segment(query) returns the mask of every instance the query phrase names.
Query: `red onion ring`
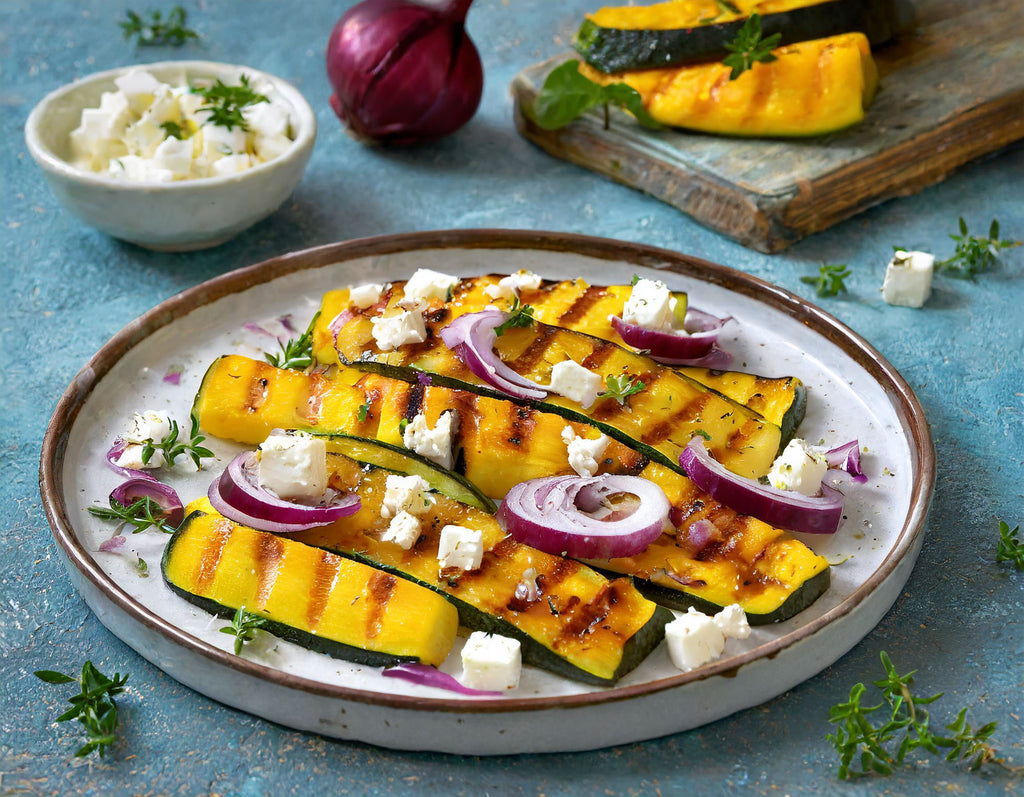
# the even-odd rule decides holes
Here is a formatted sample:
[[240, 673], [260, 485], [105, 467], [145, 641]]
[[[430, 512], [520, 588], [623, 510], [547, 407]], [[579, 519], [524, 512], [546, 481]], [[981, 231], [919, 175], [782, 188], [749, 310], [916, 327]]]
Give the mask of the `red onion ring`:
[[[521, 542], [549, 553], [589, 559], [598, 559], [631, 556], [639, 553], [662, 534], [670, 505], [663, 491], [653, 482], [635, 476], [604, 475], [595, 477], [566, 476], [534, 479], [514, 486], [502, 501], [496, 516], [503, 528]], [[617, 512], [608, 514], [609, 519], [599, 519], [585, 512], [584, 508], [594, 509], [605, 504], [608, 497], [618, 494], [631, 494], [639, 497], [639, 506], [623, 518]]]
[[392, 677], [431, 687], [443, 689], [467, 695], [488, 696], [501, 696], [503, 692], [475, 689], [464, 685], [452, 676], [431, 666], [419, 663], [404, 663], [383, 670], [382, 675], [386, 677]]
[[280, 533], [288, 533], [302, 531], [328, 524], [339, 518], [353, 514], [361, 508], [361, 502], [357, 494], [352, 493], [342, 496], [333, 503], [325, 506], [310, 506], [282, 500], [257, 485], [255, 473], [256, 453], [244, 452], [233, 459], [220, 477], [212, 482], [208, 491], [208, 498], [215, 509], [230, 520], [256, 529]]
[[184, 508], [179, 496], [173, 488], [150, 477], [144, 478], [135, 477], [127, 480], [116, 487], [110, 492], [110, 497], [124, 506], [128, 506], [142, 498], [149, 498], [160, 507], [163, 513], [162, 518], [167, 524], [176, 528], [180, 525], [184, 518]]
[[495, 309], [487, 309], [482, 311], [461, 315], [439, 331], [442, 340], [476, 376], [492, 387], [515, 398], [541, 400], [547, 396], [547, 392], [511, 369], [494, 352], [496, 337], [495, 328], [508, 319], [508, 313]]
[[[684, 331], [690, 334], [680, 334], [647, 329], [627, 322], [618, 316], [611, 316], [611, 324], [624, 342], [635, 348], [647, 351], [652, 359], [671, 365], [699, 365], [711, 367], [722, 364], [722, 356], [732, 357], [716, 347], [719, 331], [732, 317], [719, 318], [698, 309], [690, 307], [685, 314]], [[713, 350], [720, 352], [711, 362], [703, 360], [712, 354]]]
[[847, 443], [836, 447], [826, 452], [825, 455], [829, 468], [842, 469], [851, 475], [853, 481], [864, 484], [868, 480], [862, 469], [860, 458], [859, 440], [855, 439]]
[[794, 491], [780, 490], [730, 472], [709, 455], [701, 438], [694, 436], [680, 455], [680, 465], [694, 484], [728, 507], [742, 514], [750, 515], [774, 526], [798, 532], [831, 534], [836, 532], [842, 518], [843, 494], [826, 484], [821, 484], [822, 496], [808, 497]]

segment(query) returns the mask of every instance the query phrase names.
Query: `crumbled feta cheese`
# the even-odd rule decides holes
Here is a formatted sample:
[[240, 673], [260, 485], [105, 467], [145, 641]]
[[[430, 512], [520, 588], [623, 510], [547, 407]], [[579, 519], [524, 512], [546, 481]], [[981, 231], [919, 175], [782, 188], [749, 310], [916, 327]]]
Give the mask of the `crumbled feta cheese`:
[[665, 626], [665, 636], [671, 660], [676, 667], [683, 671], [691, 671], [719, 657], [724, 649], [725, 637], [721, 629], [712, 618], [691, 607], [687, 611]]
[[517, 585], [514, 593], [517, 598], [524, 599], [529, 602], [535, 602], [540, 596], [540, 588], [537, 581], [539, 574], [535, 567], [529, 567], [523, 571], [522, 578]]
[[452, 439], [456, 418], [455, 411], [446, 411], [440, 415], [433, 429], [428, 426], [426, 417], [421, 413], [416, 415], [411, 422], [407, 424], [403, 432], [403, 442], [405, 447], [447, 469], [451, 469], [453, 465], [453, 452]]
[[152, 157], [160, 143], [166, 138], [166, 133], [160, 126], [150, 121], [140, 121], [129, 125], [125, 133], [124, 142], [130, 155], [134, 155], [148, 159]]
[[152, 160], [134, 155], [126, 155], [111, 161], [109, 173], [110, 177], [121, 178], [141, 182], [171, 182], [174, 178], [174, 172], [158, 167]]
[[464, 645], [461, 653], [463, 669], [462, 681], [467, 687], [490, 691], [502, 691], [514, 689], [518, 686], [521, 672], [521, 645], [519, 641], [511, 638], [476, 631], [471, 634]]
[[261, 102], [244, 108], [242, 112], [248, 126], [253, 133], [268, 137], [287, 137], [290, 129], [290, 120], [287, 111], [279, 105], [266, 102]]
[[193, 144], [188, 140], [183, 141], [173, 137], [168, 137], [158, 145], [154, 153], [153, 162], [156, 167], [171, 171], [176, 178], [183, 178], [188, 176], [192, 165], [193, 153]]
[[806, 442], [799, 438], [794, 438], [774, 462], [767, 476], [769, 483], [778, 489], [795, 491], [807, 496], [815, 496], [821, 492], [821, 483], [829, 467], [824, 454], [807, 446]]
[[387, 475], [385, 485], [385, 494], [382, 502], [381, 517], [386, 519], [396, 516], [402, 511], [415, 515], [421, 514], [432, 505], [433, 501], [429, 496], [430, 485], [423, 478], [413, 475], [409, 476]]
[[440, 537], [437, 557], [441, 568], [452, 568], [456, 567], [466, 571], [478, 569], [482, 563], [483, 549], [482, 531], [455, 525], [447, 525], [442, 528]]
[[392, 519], [381, 538], [385, 542], [394, 542], [405, 550], [409, 550], [419, 538], [421, 529], [420, 522], [416, 517], [404, 510], [400, 510]]
[[260, 486], [284, 500], [312, 503], [321, 500], [327, 487], [326, 442], [321, 438], [300, 434], [272, 433], [258, 448], [258, 482]]
[[630, 297], [624, 304], [622, 316], [623, 321], [649, 330], [667, 332], [672, 330], [676, 300], [663, 282], [655, 280], [640, 279], [633, 285]]
[[498, 283], [489, 285], [484, 288], [484, 293], [492, 299], [502, 299], [511, 300], [524, 289], [535, 290], [541, 286], [542, 278], [533, 272], [526, 270], [522, 270], [498, 280]]
[[166, 464], [163, 452], [157, 449], [153, 452], [148, 462], [143, 461], [144, 445], [131, 443], [125, 446], [122, 452], [113, 463], [119, 467], [138, 470], [159, 468]]
[[433, 299], [437, 299], [441, 301], [446, 301], [449, 293], [460, 281], [459, 277], [445, 274], [428, 269], [419, 269], [407, 280], [404, 290], [404, 298], [412, 301], [426, 303]]
[[349, 301], [358, 308], [363, 309], [371, 306], [379, 302], [386, 286], [380, 283], [369, 283], [357, 286], [351, 288], [349, 294]]
[[404, 344], [423, 342], [426, 338], [426, 330], [422, 315], [418, 312], [404, 311], [397, 315], [381, 316], [371, 319], [373, 337], [381, 351], [391, 351]]
[[172, 428], [172, 420], [166, 412], [148, 410], [133, 414], [128, 429], [122, 436], [125, 441], [131, 443], [144, 443], [150, 440], [157, 442], [164, 440], [170, 433]]
[[603, 384], [601, 376], [585, 368], [572, 360], [564, 360], [554, 365], [551, 371], [551, 380], [547, 388], [551, 391], [559, 394], [579, 403], [585, 409], [592, 405], [601, 391]]
[[887, 267], [882, 290], [884, 300], [887, 304], [917, 308], [921, 307], [930, 296], [935, 256], [926, 252], [897, 250]]
[[253, 150], [256, 158], [260, 162], [265, 162], [273, 160], [283, 154], [290, 148], [293, 143], [292, 139], [285, 136], [272, 136], [256, 135], [253, 140]]
[[196, 135], [201, 137], [201, 153], [207, 164], [211, 166], [220, 158], [231, 155], [246, 152], [246, 134], [239, 126], [229, 129], [223, 126], [215, 125], [204, 125]]
[[612, 440], [602, 433], [595, 439], [590, 439], [578, 436], [572, 426], [565, 426], [561, 434], [562, 440], [566, 443], [569, 464], [579, 476], [592, 477], [600, 468], [599, 459]]
[[739, 604], [731, 604], [726, 606], [713, 617], [714, 622], [726, 637], [744, 640], [750, 636], [751, 630], [745, 613]]
[[169, 87], [144, 70], [135, 69], [120, 77], [116, 78], [114, 82], [119, 92], [124, 96], [132, 111], [141, 116], [154, 100], [156, 96], [162, 94]]
[[239, 173], [249, 169], [252, 165], [252, 161], [251, 156], [243, 152], [222, 157], [213, 162], [210, 171], [212, 176], [225, 176]]

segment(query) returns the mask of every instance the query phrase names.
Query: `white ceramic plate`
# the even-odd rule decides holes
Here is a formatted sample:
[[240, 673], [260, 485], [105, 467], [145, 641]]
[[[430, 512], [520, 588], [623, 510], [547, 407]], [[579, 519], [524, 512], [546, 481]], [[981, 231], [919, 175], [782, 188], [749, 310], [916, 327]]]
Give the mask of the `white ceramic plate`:
[[[43, 444], [41, 488], [47, 514], [74, 583], [101, 621], [115, 634], [171, 676], [216, 700], [291, 727], [395, 748], [478, 754], [581, 750], [646, 739], [691, 728], [766, 701], [823, 669], [858, 642], [892, 605], [916, 560], [934, 481], [934, 451], [923, 413], [910, 388], [875, 349], [834, 319], [794, 295], [745, 274], [679, 254], [638, 245], [566, 234], [504, 231], [457, 231], [402, 235], [337, 244], [292, 254], [219, 277], [164, 302], [115, 335], [79, 373], [59, 403]], [[636, 273], [657, 275], [706, 311], [735, 317], [723, 342], [736, 356], [735, 367], [766, 375], [798, 375], [809, 388], [808, 411], [799, 433], [812, 443], [838, 444], [859, 437], [870, 482], [847, 487], [847, 518], [835, 537], [803, 536], [806, 543], [834, 563], [831, 589], [808, 609], [785, 623], [755, 629], [748, 641], [730, 640], [721, 660], [686, 675], [673, 668], [663, 645], [612, 689], [593, 688], [526, 667], [519, 689], [500, 698], [470, 698], [381, 676], [380, 670], [338, 661], [262, 634], [239, 658], [230, 653], [232, 638], [217, 631], [223, 624], [167, 590], [159, 574], [159, 558], [167, 537], [152, 531], [133, 536], [114, 554], [98, 551], [114, 529], [87, 514], [86, 507], [102, 503], [120, 478], [104, 465], [104, 454], [134, 411], [163, 408], [184, 423], [203, 372], [218, 354], [239, 351], [257, 356], [269, 339], [243, 326], [291, 313], [300, 329], [311, 318], [324, 291], [337, 286], [407, 277], [419, 266], [464, 275], [529, 269], [551, 278], [582, 277], [595, 284], [623, 283]], [[175, 475], [173, 482], [185, 500], [204, 494], [211, 473]], [[219, 441], [211, 441], [221, 467], [239, 448]], [[181, 370], [179, 386], [164, 380], [166, 373]], [[444, 669], [458, 673], [457, 650]], [[150, 574], [143, 579], [136, 565], [143, 558]]]

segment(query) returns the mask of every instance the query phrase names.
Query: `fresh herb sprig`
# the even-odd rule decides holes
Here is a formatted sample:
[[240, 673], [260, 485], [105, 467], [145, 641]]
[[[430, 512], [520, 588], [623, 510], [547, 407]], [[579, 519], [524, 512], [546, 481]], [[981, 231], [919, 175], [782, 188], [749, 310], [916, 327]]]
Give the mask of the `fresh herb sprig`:
[[188, 442], [178, 440], [180, 430], [176, 421], [171, 420], [170, 432], [159, 442], [149, 438], [143, 442], [142, 462], [147, 465], [157, 451], [161, 452], [167, 467], [173, 467], [178, 456], [186, 455], [192, 460], [197, 469], [201, 469], [201, 459], [214, 457], [213, 452], [200, 444], [205, 440], [205, 436], [198, 433], [198, 425], [196, 417], [192, 417]]
[[988, 237], [974, 236], [969, 235], [968, 227], [964, 219], [959, 217], [959, 235], [951, 234], [950, 238], [956, 242], [955, 252], [949, 259], [935, 262], [935, 270], [954, 278], [973, 280], [977, 274], [988, 270], [994, 266], [998, 260], [1001, 250], [1021, 246], [1021, 240], [999, 240], [999, 223], [994, 218], [991, 223]]
[[640, 94], [628, 85], [620, 82], [604, 85], [594, 82], [579, 72], [579, 61], [569, 60], [556, 68], [549, 74], [531, 106], [527, 108], [527, 115], [539, 126], [547, 130], [555, 130], [565, 126], [595, 107], [603, 106], [605, 130], [610, 126], [610, 106], [621, 107], [631, 113], [642, 126], [656, 129], [661, 127], [645, 109]]
[[176, 4], [164, 18], [162, 11], [157, 10], [149, 12], [148, 19], [131, 10], [126, 11], [126, 19], [118, 23], [126, 40], [135, 39], [136, 46], [152, 46], [161, 45], [180, 46], [191, 40], [198, 40], [199, 36], [195, 31], [186, 27], [187, 13], [182, 6]]
[[768, 63], [775, 61], [777, 57], [771, 52], [780, 44], [781, 32], [762, 39], [762, 30], [760, 14], [752, 13], [732, 41], [723, 46], [731, 53], [723, 59], [723, 64], [731, 68], [730, 81], [736, 80], [746, 71], [750, 70], [755, 62]]
[[320, 315], [319, 310], [313, 317], [307, 330], [297, 338], [289, 340], [281, 346], [281, 354], [265, 354], [266, 361], [277, 368], [286, 369], [304, 370], [313, 363], [313, 330]]
[[534, 308], [530, 305], [522, 305], [518, 296], [514, 296], [512, 304], [508, 312], [508, 316], [505, 321], [495, 327], [495, 334], [499, 337], [503, 335], [506, 330], [513, 328], [522, 328], [529, 327], [534, 321]]
[[220, 631], [227, 634], [234, 635], [234, 654], [240, 656], [243, 646], [254, 639], [256, 631], [267, 625], [265, 619], [245, 611], [244, 605], [238, 608], [229, 626], [222, 627]]
[[879, 653], [887, 677], [872, 683], [881, 691], [883, 702], [873, 706], [865, 706], [860, 703], [867, 689], [862, 682], [851, 688], [848, 701], [832, 707], [828, 721], [838, 726], [836, 732], [827, 737], [840, 756], [839, 779], [845, 779], [875, 774], [889, 776], [911, 751], [921, 749], [938, 756], [945, 750], [946, 761], [970, 761], [970, 770], [974, 771], [989, 762], [1003, 765], [988, 741], [996, 729], [998, 723], [992, 722], [974, 730], [966, 720], [966, 708], [961, 710], [954, 721], [945, 727], [950, 733], [947, 737], [930, 730], [930, 714], [923, 706], [931, 704], [942, 697], [942, 693], [927, 697], [915, 696], [911, 690], [915, 671], [900, 676], [885, 651]]
[[242, 74], [239, 85], [228, 86], [219, 78], [210, 86], [192, 88], [192, 92], [203, 97], [204, 102], [200, 109], [209, 112], [207, 123], [232, 129], [237, 126], [243, 131], [248, 131], [249, 127], [243, 113], [244, 108], [261, 103], [269, 102], [268, 98], [252, 89], [248, 75]]
[[605, 379], [606, 390], [598, 394], [597, 398], [612, 398], [617, 400], [620, 405], [625, 405], [628, 398], [644, 389], [646, 385], [638, 376], [627, 373], [619, 375], [608, 374]]
[[799, 278], [801, 282], [814, 286], [817, 296], [827, 298], [836, 296], [840, 293], [846, 293], [847, 289], [843, 281], [852, 274], [846, 264], [823, 264], [820, 267], [818, 276], [803, 276]]
[[1024, 542], [1018, 539], [1020, 529], [1019, 525], [1011, 530], [1005, 521], [999, 520], [998, 527], [1000, 537], [998, 542], [996, 562], [1010, 562], [1019, 570], [1024, 571]]
[[173, 121], [166, 121], [159, 125], [168, 137], [173, 137], [183, 141], [189, 139], [193, 133], [187, 126], [185, 127], [178, 123]]
[[55, 684], [79, 683], [81, 693], [68, 699], [72, 707], [56, 719], [58, 723], [78, 719], [85, 731], [87, 743], [75, 752], [76, 757], [84, 757], [95, 751], [102, 758], [109, 747], [115, 742], [118, 723], [117, 707], [113, 697], [122, 693], [129, 676], [116, 673], [113, 678], [109, 678], [95, 668], [91, 661], [85, 661], [80, 679], [50, 670], [35, 671], [35, 676], [46, 683]]
[[88, 508], [89, 513], [102, 520], [131, 525], [133, 535], [151, 528], [155, 528], [169, 535], [175, 531], [175, 527], [165, 522], [168, 515], [164, 508], [156, 501], [148, 496], [144, 496], [127, 505], [122, 504], [112, 497], [108, 499], [110, 508], [94, 506]]

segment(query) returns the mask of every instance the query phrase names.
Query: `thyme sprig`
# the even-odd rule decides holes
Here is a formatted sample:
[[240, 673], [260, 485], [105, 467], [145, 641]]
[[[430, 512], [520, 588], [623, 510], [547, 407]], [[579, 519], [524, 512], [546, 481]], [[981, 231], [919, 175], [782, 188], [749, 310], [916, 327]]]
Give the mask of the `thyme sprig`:
[[176, 421], [171, 420], [169, 433], [159, 443], [150, 437], [143, 441], [142, 462], [147, 465], [157, 451], [161, 452], [167, 467], [173, 467], [178, 456], [184, 455], [190, 458], [198, 470], [202, 468], [201, 459], [213, 457], [213, 452], [200, 444], [207, 438], [198, 433], [198, 420], [192, 416], [188, 442], [178, 440], [180, 431]]
[[102, 520], [131, 525], [133, 535], [153, 527], [167, 534], [173, 533], [176, 528], [165, 522], [167, 514], [164, 508], [155, 500], [148, 496], [144, 496], [127, 505], [122, 504], [112, 497], [108, 499], [110, 508], [96, 506], [88, 507], [88, 512], [94, 516]]
[[187, 13], [181, 5], [175, 5], [165, 18], [160, 10], [150, 11], [147, 19], [130, 9], [126, 13], [126, 19], [118, 23], [126, 40], [136, 39], [135, 46], [152, 46], [161, 45], [180, 46], [191, 40], [198, 40], [200, 35], [187, 27]]
[[234, 655], [240, 655], [244, 645], [253, 640], [257, 631], [266, 625], [266, 619], [245, 611], [245, 606], [241, 605], [237, 610], [230, 625], [221, 628], [219, 632], [234, 635]]
[[771, 51], [777, 47], [781, 39], [781, 32], [762, 39], [762, 30], [760, 14], [752, 13], [732, 41], [723, 46], [732, 53], [725, 57], [722, 63], [731, 68], [730, 81], [736, 80], [746, 71], [752, 69], [754, 62], [769, 63], [778, 59]]
[[617, 376], [610, 374], [605, 377], [606, 390], [598, 394], [597, 398], [612, 398], [617, 400], [620, 405], [625, 405], [627, 399], [645, 388], [646, 384], [637, 376], [627, 372]]
[[192, 134], [191, 130], [187, 127], [173, 121], [166, 121], [158, 125], [168, 137], [174, 137], [181, 141], [189, 139]]
[[291, 339], [281, 345], [281, 354], [265, 354], [266, 361], [277, 368], [303, 370], [313, 364], [313, 330], [320, 315], [319, 310], [313, 317], [307, 330], [297, 338]]
[[206, 123], [231, 128], [238, 127], [243, 131], [248, 131], [249, 127], [242, 111], [246, 107], [261, 103], [270, 102], [268, 98], [252, 89], [248, 75], [242, 74], [239, 85], [228, 86], [219, 78], [210, 86], [192, 88], [192, 92], [203, 97], [204, 102], [200, 109], [210, 112]]
[[998, 562], [1010, 562], [1019, 570], [1024, 571], [1024, 543], [1018, 539], [1019, 525], [1011, 530], [1005, 521], [1000, 520], [998, 523], [999, 537], [996, 560]]
[[847, 289], [843, 281], [852, 274], [846, 264], [827, 264], [823, 263], [820, 267], [818, 276], [803, 276], [799, 278], [801, 282], [814, 286], [817, 296], [825, 298], [834, 297], [841, 293], [846, 293]]
[[959, 217], [959, 235], [951, 234], [950, 238], [956, 242], [955, 252], [949, 259], [935, 262], [935, 270], [944, 273], [953, 278], [974, 280], [977, 274], [988, 270], [994, 266], [998, 260], [1001, 250], [1021, 246], [1021, 240], [999, 240], [999, 223], [994, 218], [991, 223], [988, 237], [969, 235], [968, 227], [964, 219]]
[[879, 653], [887, 677], [872, 683], [882, 694], [882, 703], [866, 707], [860, 703], [867, 690], [863, 683], [856, 684], [851, 690], [847, 701], [832, 707], [828, 720], [838, 729], [827, 737], [840, 756], [839, 779], [845, 779], [875, 774], [887, 776], [914, 750], [921, 749], [939, 756], [945, 751], [945, 760], [954, 762], [969, 760], [973, 772], [989, 761], [1005, 767], [988, 741], [997, 728], [997, 722], [992, 722], [974, 730], [966, 719], [967, 708], [962, 709], [953, 722], [945, 726], [950, 735], [942, 735], [930, 730], [930, 712], [923, 707], [942, 698], [942, 693], [927, 697], [915, 696], [911, 690], [915, 670], [900, 676], [885, 651]]
[[107, 749], [116, 741], [118, 722], [117, 707], [113, 697], [122, 693], [129, 674], [122, 676], [118, 673], [111, 679], [96, 669], [91, 661], [85, 661], [80, 679], [50, 670], [35, 671], [34, 676], [49, 684], [79, 683], [81, 693], [68, 699], [72, 707], [56, 719], [57, 723], [77, 719], [83, 727], [86, 735], [86, 744], [76, 751], [75, 757], [84, 757], [96, 751], [102, 759]]
[[518, 296], [516, 295], [508, 312], [508, 316], [505, 321], [495, 327], [495, 334], [499, 337], [505, 333], [508, 329], [521, 327], [528, 327], [534, 322], [534, 308], [530, 305], [522, 305]]

